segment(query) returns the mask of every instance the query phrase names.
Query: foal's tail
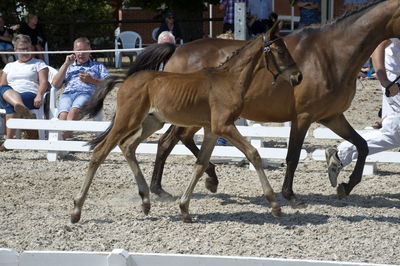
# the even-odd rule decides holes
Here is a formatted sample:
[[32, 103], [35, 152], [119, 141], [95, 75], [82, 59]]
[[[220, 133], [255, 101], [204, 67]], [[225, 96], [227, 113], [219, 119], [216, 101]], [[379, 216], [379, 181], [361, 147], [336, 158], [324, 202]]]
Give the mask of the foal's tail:
[[81, 110], [84, 116], [87, 115], [91, 118], [92, 118], [103, 108], [104, 100], [107, 95], [110, 91], [114, 89], [115, 85], [121, 77], [113, 76], [109, 76], [111, 77], [106, 78], [97, 88], [95, 92], [88, 101], [89, 102], [85, 103]]
[[87, 142], [89, 143], [85, 144], [90, 146], [90, 150], [93, 150], [99, 143], [105, 139], [111, 130], [114, 124], [115, 118], [115, 113], [108, 128], [103, 132], [98, 135], [93, 139]]
[[163, 43], [159, 44], [154, 44], [147, 47], [136, 57], [135, 61], [131, 64], [130, 68], [126, 74], [126, 77], [128, 77], [134, 73], [143, 70], [159, 70], [161, 63], [165, 65], [176, 49], [176, 45], [171, 43]]

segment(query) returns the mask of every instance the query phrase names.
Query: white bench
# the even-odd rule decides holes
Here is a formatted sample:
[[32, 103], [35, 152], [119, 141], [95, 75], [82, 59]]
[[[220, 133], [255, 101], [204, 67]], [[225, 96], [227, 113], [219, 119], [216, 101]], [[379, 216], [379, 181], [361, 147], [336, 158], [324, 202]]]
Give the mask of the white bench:
[[[10, 119], [7, 123], [7, 127], [19, 129], [33, 129], [37, 130], [41, 129], [49, 132], [47, 140], [15, 139], [7, 139], [5, 142], [5, 147], [10, 149], [29, 150], [37, 150], [48, 151], [47, 158], [50, 161], [56, 161], [58, 151], [65, 151], [86, 152], [90, 151], [85, 141], [59, 140], [60, 132], [65, 131], [104, 132], [111, 122], [101, 121], [66, 121], [54, 119], [50, 120], [26, 119]], [[286, 159], [287, 148], [270, 148], [262, 147], [262, 139], [267, 138], [284, 138], [285, 140], [289, 137], [290, 127], [275, 127], [253, 126], [239, 126], [237, 127], [243, 136], [251, 138], [251, 142], [259, 151], [261, 158], [266, 159]], [[237, 158], [245, 158], [244, 154], [232, 146], [216, 146], [212, 155], [214, 157]], [[156, 154], [157, 150], [157, 143], [141, 143], [137, 149], [137, 153]], [[178, 155], [193, 155], [184, 145], [179, 144], [175, 146], [171, 154]], [[156, 132], [156, 134], [163, 134], [168, 128], [170, 124], [166, 124], [162, 129]], [[307, 152], [302, 149], [300, 159], [302, 160], [307, 157]], [[204, 135], [203, 130], [200, 130], [196, 135]], [[117, 146], [112, 152], [121, 152]]]
[[[364, 168], [363, 175], [371, 175], [375, 173], [376, 169], [376, 162], [395, 163], [400, 163], [400, 152], [383, 151], [385, 152], [381, 152], [371, 155], [367, 156], [366, 161]], [[327, 139], [339, 140], [343, 139], [328, 128], [318, 128], [313, 131], [313, 137], [319, 139]], [[325, 161], [325, 151], [317, 149], [312, 154], [312, 159], [319, 161]], [[356, 130], [361, 135], [367, 132], [373, 130], [377, 129], [366, 129], [362, 130]]]

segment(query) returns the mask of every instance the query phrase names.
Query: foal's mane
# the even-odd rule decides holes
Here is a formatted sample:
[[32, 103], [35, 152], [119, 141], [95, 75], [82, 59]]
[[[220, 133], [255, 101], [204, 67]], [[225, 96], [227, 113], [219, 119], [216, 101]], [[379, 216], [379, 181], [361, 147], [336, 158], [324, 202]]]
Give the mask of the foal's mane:
[[227, 59], [218, 65], [219, 66], [213, 67], [208, 67], [204, 69], [211, 70], [220, 69], [227, 65], [228, 62], [235, 57], [239, 55], [241, 51], [247, 48], [247, 46], [251, 44], [258, 36], [254, 37], [248, 41], [247, 41], [245, 45], [235, 50], [230, 56], [226, 58]]
[[323, 24], [316, 24], [296, 30], [292, 33], [305, 33], [311, 31], [315, 29], [319, 29], [333, 25], [335, 25], [341, 22], [354, 15], [364, 11], [374, 6], [383, 2], [388, 1], [386, 0], [374, 0], [364, 5], [358, 6], [346, 11], [346, 12], [337, 18], [333, 20]]

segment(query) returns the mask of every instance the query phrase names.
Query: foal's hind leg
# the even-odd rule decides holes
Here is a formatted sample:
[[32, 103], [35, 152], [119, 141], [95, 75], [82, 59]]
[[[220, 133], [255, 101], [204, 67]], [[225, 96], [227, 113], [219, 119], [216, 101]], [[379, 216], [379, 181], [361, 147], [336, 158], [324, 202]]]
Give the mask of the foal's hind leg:
[[206, 169], [217, 139], [217, 136], [211, 133], [209, 129], [205, 129], [204, 139], [195, 164], [193, 173], [192, 178], [189, 184], [181, 198], [180, 202], [180, 206], [182, 217], [183, 222], [192, 222], [192, 218], [190, 216], [189, 211], [189, 207], [190, 199], [193, 193], [194, 189], [200, 178]]
[[134, 174], [139, 190], [139, 194], [142, 199], [142, 210], [146, 215], [150, 211], [150, 207], [149, 190], [147, 183], [140, 169], [135, 153], [138, 146], [141, 142], [149, 137], [153, 133], [159, 129], [162, 129], [163, 123], [161, 122], [152, 115], [148, 115], [145, 119], [142, 124], [142, 129], [138, 131], [133, 132], [122, 140], [119, 145], [130, 167]]
[[256, 170], [262, 185], [263, 192], [270, 204], [272, 209], [272, 215], [276, 217], [281, 216], [281, 209], [279, 204], [276, 200], [273, 190], [265, 174], [261, 158], [256, 148], [253, 147], [239, 132], [235, 126], [233, 124], [225, 126], [220, 126], [213, 128], [214, 132], [231, 142], [235, 146], [241, 151], [245, 154], [246, 158], [252, 163]]
[[98, 144], [93, 151], [89, 164], [86, 176], [84, 182], [78, 195], [74, 200], [74, 208], [71, 214], [71, 222], [74, 223], [78, 222], [80, 220], [82, 207], [87, 196], [88, 191], [94, 176], [99, 166], [103, 163], [105, 159], [111, 151], [117, 144], [123, 135], [121, 131], [116, 130], [116, 126], [114, 126], [104, 140]]

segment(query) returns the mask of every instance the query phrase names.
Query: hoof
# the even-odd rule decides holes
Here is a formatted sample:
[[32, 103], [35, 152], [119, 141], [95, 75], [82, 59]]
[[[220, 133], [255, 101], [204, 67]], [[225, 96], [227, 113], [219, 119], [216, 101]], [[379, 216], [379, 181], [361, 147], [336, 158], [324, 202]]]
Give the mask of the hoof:
[[151, 206], [149, 202], [147, 203], [142, 203], [142, 210], [145, 215], [148, 215], [150, 211]]
[[75, 208], [72, 213], [71, 216], [71, 223], [75, 223], [79, 222], [79, 221], [81, 217], [81, 211]]
[[271, 212], [274, 217], [278, 218], [282, 217], [283, 214], [280, 207], [276, 208], [273, 208]]
[[191, 217], [189, 216], [191, 215], [186, 214], [188, 215], [182, 215], [182, 221], [185, 223], [192, 223], [193, 221]]
[[208, 190], [213, 193], [216, 193], [217, 191], [218, 185], [218, 181], [216, 184], [214, 180], [213, 182], [213, 178], [207, 177], [205, 181], [205, 185]]
[[294, 209], [300, 209], [308, 207], [306, 203], [302, 201], [297, 199], [298, 198], [293, 198], [288, 202], [290, 202], [290, 206]]
[[345, 188], [344, 183], [340, 184], [337, 188], [337, 198], [339, 199], [343, 199], [347, 196]]

